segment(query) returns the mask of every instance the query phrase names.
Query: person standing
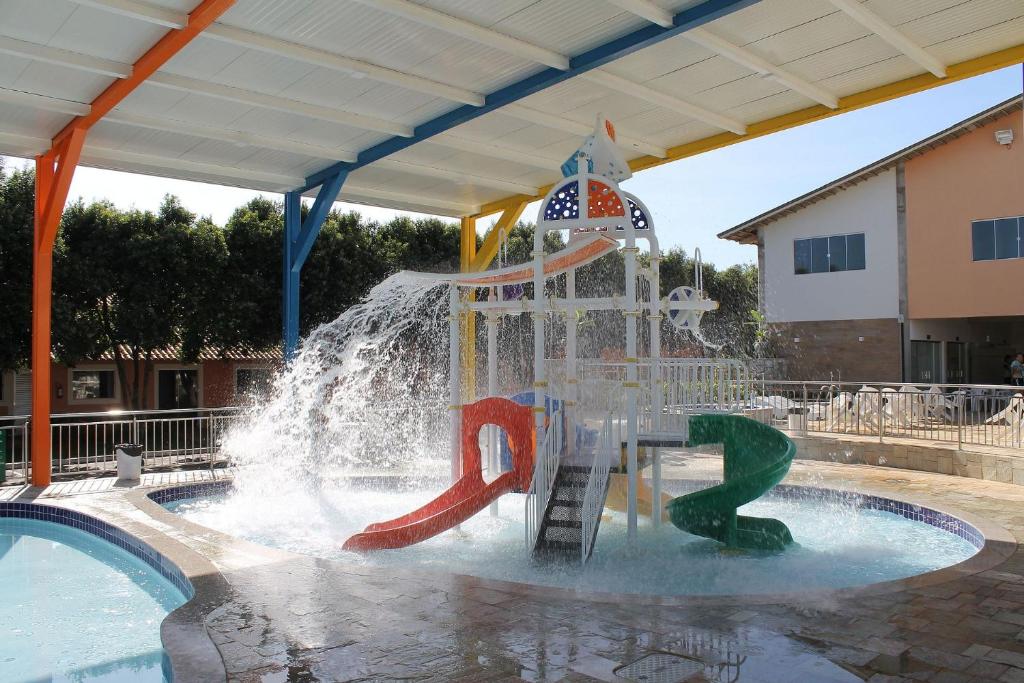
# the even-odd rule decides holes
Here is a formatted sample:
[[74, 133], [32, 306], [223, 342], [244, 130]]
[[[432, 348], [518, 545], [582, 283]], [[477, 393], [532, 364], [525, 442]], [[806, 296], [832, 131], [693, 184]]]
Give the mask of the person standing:
[[1010, 366], [1011, 383], [1016, 386], [1024, 386], [1024, 354], [1018, 353], [1015, 357]]

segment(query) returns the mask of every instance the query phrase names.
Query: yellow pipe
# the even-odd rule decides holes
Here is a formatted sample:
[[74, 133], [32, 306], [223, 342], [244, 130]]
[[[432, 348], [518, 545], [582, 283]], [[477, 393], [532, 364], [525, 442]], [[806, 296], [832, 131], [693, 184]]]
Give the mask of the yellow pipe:
[[[1024, 62], [1024, 44], [948, 66], [946, 78], [938, 78], [929, 72], [840, 98], [838, 108], [832, 109], [818, 105], [747, 125], [747, 134], [721, 133], [667, 149], [667, 157], [642, 156], [629, 161], [632, 171], [639, 171], [777, 132], [920, 92]], [[553, 186], [548, 184], [534, 196], [518, 194], [481, 206], [477, 218], [542, 199]]]

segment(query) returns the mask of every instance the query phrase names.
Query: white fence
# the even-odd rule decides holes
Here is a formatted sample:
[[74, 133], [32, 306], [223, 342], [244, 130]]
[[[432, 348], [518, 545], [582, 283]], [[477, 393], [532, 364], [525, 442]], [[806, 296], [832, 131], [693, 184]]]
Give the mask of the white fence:
[[540, 450], [540, 456], [535, 463], [532, 482], [524, 503], [525, 509], [526, 530], [525, 541], [528, 550], [532, 550], [537, 541], [543, 519], [555, 480], [564, 443], [564, 424], [562, 411], [558, 410], [551, 413], [549, 425], [544, 434], [543, 446]]
[[981, 446], [1018, 449], [1024, 446], [1024, 387], [992, 385], [885, 383], [850, 383], [760, 380], [746, 383], [739, 392], [745, 396], [743, 412], [761, 421], [798, 432], [869, 436], [883, 441], [887, 438], [911, 439], [932, 442], [955, 443], [959, 446]]
[[[86, 474], [113, 470], [116, 465], [115, 445], [128, 442], [143, 444], [145, 469], [189, 465], [206, 465], [212, 467], [220, 457], [220, 444], [225, 431], [238, 419], [240, 408], [217, 408], [211, 409], [61, 414], [51, 416], [51, 453], [53, 472], [60, 474]], [[8, 482], [26, 482], [30, 476], [31, 425], [28, 416], [0, 418], [0, 434], [4, 436], [6, 461], [4, 469]]]

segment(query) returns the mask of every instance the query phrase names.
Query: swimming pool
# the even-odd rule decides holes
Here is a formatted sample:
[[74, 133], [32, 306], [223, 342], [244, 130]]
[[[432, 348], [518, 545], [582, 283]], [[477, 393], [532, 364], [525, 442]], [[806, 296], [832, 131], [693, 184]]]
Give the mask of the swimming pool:
[[6, 504], [0, 508], [0, 665], [4, 683], [34, 683], [38, 681], [106, 683], [159, 683], [165, 680], [159, 627], [165, 616], [186, 601], [190, 587], [181, 575], [173, 581], [131, 552], [157, 554], [139, 541], [101, 521], [68, 510], [28, 504]]
[[[483, 511], [458, 528], [408, 548], [359, 554], [342, 551], [343, 541], [368, 523], [388, 519], [430, 500], [437, 491], [349, 488], [325, 490], [317, 494], [251, 498], [245, 489], [213, 488], [158, 492], [153, 498], [190, 521], [258, 543], [299, 553], [373, 566], [416, 567], [502, 580], [585, 591], [661, 595], [716, 595], [773, 594], [854, 587], [909, 577], [956, 564], [976, 554], [985, 540], [974, 527], [943, 513], [882, 498], [805, 487], [783, 486], [740, 510], [744, 514], [782, 519], [792, 531], [796, 544], [783, 552], [735, 552], [707, 539], [686, 534], [667, 524], [656, 529], [644, 522], [635, 549], [626, 540], [624, 515], [609, 512], [601, 524], [593, 555], [585, 568], [545, 567], [532, 562], [524, 544], [523, 499], [518, 494], [502, 497], [496, 518]], [[680, 492], [692, 488], [693, 482], [666, 482], [666, 490]], [[177, 494], [191, 497], [173, 501]]]

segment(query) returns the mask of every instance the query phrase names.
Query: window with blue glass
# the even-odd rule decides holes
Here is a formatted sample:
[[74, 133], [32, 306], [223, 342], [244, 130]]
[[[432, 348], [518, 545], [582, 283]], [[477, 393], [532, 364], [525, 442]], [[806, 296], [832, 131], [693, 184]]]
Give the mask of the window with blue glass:
[[972, 234], [972, 256], [974, 261], [1011, 259], [1024, 257], [1024, 246], [1022, 242], [1024, 230], [1024, 217], [1010, 217], [997, 219], [973, 221], [971, 226]]
[[794, 274], [803, 274], [860, 270], [864, 270], [866, 266], [864, 232], [794, 240]]

